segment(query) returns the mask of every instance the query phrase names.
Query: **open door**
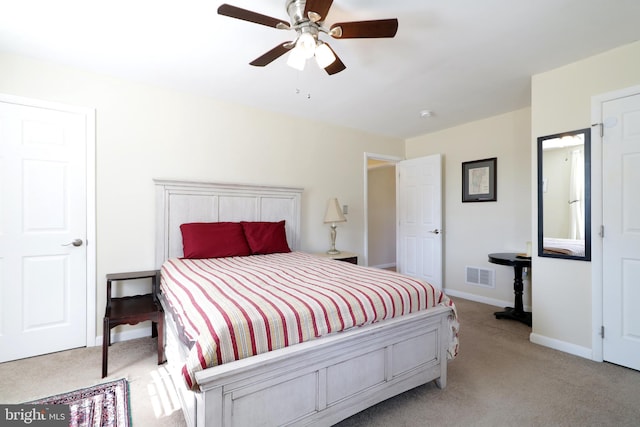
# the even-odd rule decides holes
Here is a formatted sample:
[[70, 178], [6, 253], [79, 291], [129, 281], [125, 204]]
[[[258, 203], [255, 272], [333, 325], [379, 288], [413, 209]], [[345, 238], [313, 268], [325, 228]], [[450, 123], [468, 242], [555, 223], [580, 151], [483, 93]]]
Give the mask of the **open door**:
[[397, 238], [397, 271], [427, 281], [435, 287], [442, 289], [442, 188], [441, 154], [401, 161], [396, 166], [397, 200], [397, 217], [398, 221]]

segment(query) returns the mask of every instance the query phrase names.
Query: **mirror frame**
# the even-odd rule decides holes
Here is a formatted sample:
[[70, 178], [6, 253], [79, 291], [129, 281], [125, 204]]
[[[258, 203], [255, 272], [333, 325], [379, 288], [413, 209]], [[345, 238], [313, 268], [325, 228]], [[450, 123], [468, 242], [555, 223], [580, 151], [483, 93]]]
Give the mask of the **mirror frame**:
[[[538, 202], [538, 257], [544, 257], [566, 259], [587, 261], [591, 261], [591, 129], [587, 128], [578, 130], [551, 135], [538, 137], [537, 144]], [[543, 244], [544, 232], [544, 225], [543, 186], [543, 145], [544, 141], [569, 136], [579, 135], [584, 134], [584, 188], [585, 210], [584, 214], [585, 224], [584, 237], [585, 235], [585, 251], [584, 256], [579, 256], [550, 253], [545, 253]]]

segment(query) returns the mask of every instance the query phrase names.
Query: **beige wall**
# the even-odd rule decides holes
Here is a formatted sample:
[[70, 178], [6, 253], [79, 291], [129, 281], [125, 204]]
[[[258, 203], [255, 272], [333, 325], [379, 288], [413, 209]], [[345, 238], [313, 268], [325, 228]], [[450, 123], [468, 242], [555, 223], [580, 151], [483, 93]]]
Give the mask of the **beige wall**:
[[105, 298], [105, 277], [106, 273], [154, 269], [154, 178], [281, 185], [303, 187], [302, 251], [325, 251], [329, 244], [329, 231], [322, 221], [328, 199], [335, 196], [350, 208], [349, 221], [339, 228], [340, 248], [362, 254], [364, 238], [363, 204], [364, 200], [363, 158], [366, 151], [392, 156], [403, 156], [404, 141], [261, 111], [228, 103], [218, 102], [207, 97], [164, 89], [7, 54], [0, 54], [0, 93], [96, 109], [97, 135], [96, 159], [97, 179], [96, 191], [97, 197], [97, 333], [100, 334]]
[[[636, 42], [532, 77], [532, 136], [531, 140], [532, 170], [536, 168], [536, 137], [591, 127], [591, 97], [601, 94], [640, 84], [640, 42]], [[532, 261], [534, 274], [533, 299], [534, 311], [532, 340], [588, 357], [592, 355], [592, 337], [594, 333], [592, 326], [592, 263], [586, 262], [534, 257]], [[533, 236], [537, 235], [536, 211], [538, 202], [532, 193], [532, 222]], [[594, 219], [598, 218], [601, 196], [594, 193], [592, 207]], [[592, 138], [594, 160], [599, 157], [599, 138]], [[592, 228], [593, 239], [597, 239], [600, 224], [594, 221]], [[599, 188], [599, 182], [593, 182], [594, 188]]]
[[[497, 305], [513, 305], [513, 269], [488, 263], [487, 254], [495, 252], [526, 252], [526, 241], [531, 241], [531, 191], [530, 108], [516, 111], [410, 139], [406, 143], [406, 158], [413, 158], [438, 153], [443, 154], [444, 208], [444, 287], [448, 293]], [[497, 202], [462, 203], [462, 162], [484, 159], [497, 156]], [[465, 266], [495, 269], [496, 285], [494, 289], [465, 284]], [[525, 288], [525, 306], [530, 304], [528, 279]]]

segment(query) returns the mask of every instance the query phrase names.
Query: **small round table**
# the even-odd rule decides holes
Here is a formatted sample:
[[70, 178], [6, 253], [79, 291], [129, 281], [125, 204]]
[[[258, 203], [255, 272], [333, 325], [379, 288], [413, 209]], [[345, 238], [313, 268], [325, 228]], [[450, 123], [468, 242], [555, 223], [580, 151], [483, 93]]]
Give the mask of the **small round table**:
[[497, 319], [509, 319], [516, 320], [531, 326], [532, 324], [532, 313], [524, 311], [523, 304], [523, 282], [522, 278], [523, 268], [531, 268], [531, 261], [530, 257], [519, 256], [517, 253], [493, 253], [488, 255], [488, 259], [490, 263], [509, 266], [513, 266], [515, 275], [514, 280], [514, 290], [515, 296], [514, 307], [505, 307], [504, 311], [493, 313]]

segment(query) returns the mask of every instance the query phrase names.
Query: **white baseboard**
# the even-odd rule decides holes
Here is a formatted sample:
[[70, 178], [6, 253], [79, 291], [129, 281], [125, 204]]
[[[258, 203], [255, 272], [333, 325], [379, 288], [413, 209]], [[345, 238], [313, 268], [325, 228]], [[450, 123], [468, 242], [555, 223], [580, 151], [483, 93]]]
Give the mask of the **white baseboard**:
[[[485, 304], [503, 308], [508, 306], [513, 307], [515, 301], [507, 301], [491, 298], [465, 292], [445, 288], [444, 291], [447, 295]], [[525, 311], [532, 311], [530, 306], [525, 305], [524, 308]]]
[[565, 342], [534, 333], [530, 333], [530, 341], [533, 343], [574, 355], [588, 359], [593, 361], [593, 354], [592, 349]]
[[[540, 345], [577, 356], [591, 360], [593, 360], [593, 353], [592, 349], [551, 338], [535, 333], [531, 333], [529, 338], [532, 343]], [[444, 291], [447, 295], [477, 302], [499, 307], [512, 306], [514, 301], [509, 301], [509, 302], [468, 293], [454, 290], [445, 289]], [[531, 311], [530, 307], [525, 306], [525, 311]]]
[[381, 269], [395, 268], [397, 264], [393, 263], [386, 263], [388, 264], [384, 264], [374, 265], [370, 267]]
[[[129, 328], [118, 332], [112, 333], [111, 338], [111, 343], [119, 342], [151, 336], [151, 324], [148, 320], [147, 322], [142, 322], [139, 324], [144, 326], [143, 327]], [[95, 337], [95, 346], [102, 346], [103, 342], [103, 336], [101, 335]]]

